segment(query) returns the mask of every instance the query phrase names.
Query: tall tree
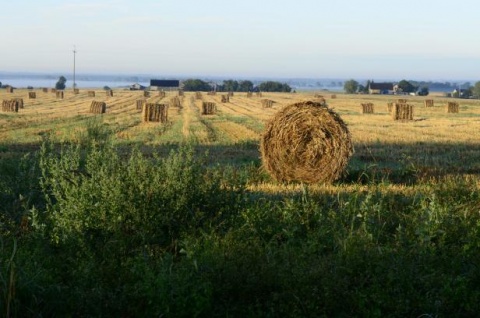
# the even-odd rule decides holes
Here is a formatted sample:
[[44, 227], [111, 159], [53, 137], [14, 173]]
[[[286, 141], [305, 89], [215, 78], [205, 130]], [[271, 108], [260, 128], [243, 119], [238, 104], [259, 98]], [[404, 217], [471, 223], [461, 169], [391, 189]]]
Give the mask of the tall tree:
[[412, 93], [417, 91], [418, 89], [419, 88], [413, 85], [413, 84], [406, 80], [401, 80], [398, 84], [398, 86], [403, 92], [408, 93]]
[[344, 82], [344, 89], [346, 93], [351, 94], [356, 93], [359, 87], [359, 83], [356, 81], [352, 79], [351, 79]]
[[242, 80], [244, 81], [240, 81], [239, 84], [238, 91], [242, 92], [246, 92], [253, 91], [254, 87], [254, 83], [248, 80]]
[[208, 83], [199, 79], [188, 79], [184, 81], [183, 80], [184, 90], [187, 91], [210, 91], [214, 88]]
[[64, 76], [60, 76], [55, 86], [55, 88], [61, 90], [65, 89], [66, 85], [64, 84], [68, 81], [67, 80]]
[[266, 81], [268, 82], [264, 82], [259, 85], [259, 89], [260, 91], [269, 92], [291, 92], [291, 87], [287, 84], [274, 81]]
[[480, 81], [477, 81], [474, 85], [472, 89], [472, 91], [473, 95], [477, 98], [480, 98]]
[[223, 87], [222, 87], [224, 91], [237, 91], [238, 89], [239, 83], [235, 80], [225, 80], [223, 83]]

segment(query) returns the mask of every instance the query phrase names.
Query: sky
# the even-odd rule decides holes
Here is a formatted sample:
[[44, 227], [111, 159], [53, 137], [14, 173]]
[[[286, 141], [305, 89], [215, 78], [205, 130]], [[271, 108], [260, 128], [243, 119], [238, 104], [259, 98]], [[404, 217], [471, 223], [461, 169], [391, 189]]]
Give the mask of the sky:
[[477, 37], [480, 26], [480, 1], [414, 0], [387, 1], [383, 0], [297, 0], [293, 1], [271, 0], [87, 0], [39, 1], [16, 0], [2, 2], [0, 13], [1, 36], [0, 45], [0, 72], [72, 73], [74, 56], [76, 73], [92, 73], [170, 76], [222, 76], [236, 78], [261, 77], [300, 78], [392, 79], [433, 80], [480, 80], [480, 42]]

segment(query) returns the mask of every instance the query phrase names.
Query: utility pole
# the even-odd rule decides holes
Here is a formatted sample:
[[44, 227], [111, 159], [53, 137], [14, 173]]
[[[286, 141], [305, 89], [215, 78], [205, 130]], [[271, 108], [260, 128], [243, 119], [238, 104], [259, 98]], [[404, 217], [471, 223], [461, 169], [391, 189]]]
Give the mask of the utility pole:
[[76, 53], [77, 53], [75, 45], [74, 44], [73, 55], [73, 89], [74, 91], [76, 87], [75, 80], [75, 61]]

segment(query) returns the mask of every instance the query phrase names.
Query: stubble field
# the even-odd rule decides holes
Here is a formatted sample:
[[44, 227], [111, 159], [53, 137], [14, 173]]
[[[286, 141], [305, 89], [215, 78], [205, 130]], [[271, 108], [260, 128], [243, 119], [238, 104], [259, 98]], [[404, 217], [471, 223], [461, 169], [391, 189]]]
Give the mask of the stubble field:
[[[399, 96], [349, 95], [328, 92], [262, 93], [262, 97], [235, 92], [228, 103], [221, 103], [221, 95], [185, 93], [179, 107], [169, 106], [167, 123], [144, 123], [135, 101], [144, 99], [142, 91], [115, 90], [110, 98], [99, 88], [94, 99], [83, 89], [76, 95], [69, 89], [62, 100], [50, 92], [36, 91], [36, 99], [29, 99], [27, 89], [9, 93], [0, 89], [0, 100], [22, 98], [25, 106], [16, 113], [0, 111], [0, 309], [3, 316], [208, 317], [474, 317], [480, 310], [480, 160], [480, 100], [446, 99], [440, 96], [400, 96], [415, 107], [413, 121], [394, 121], [386, 106]], [[261, 167], [259, 144], [266, 122], [282, 107], [300, 101], [316, 99], [320, 93], [348, 125], [355, 150], [343, 176], [332, 184], [276, 183]], [[167, 92], [165, 98], [152, 91], [147, 102], [169, 103], [179, 92]], [[91, 101], [106, 102], [105, 114], [89, 114]], [[202, 115], [203, 101], [216, 103], [216, 114]], [[448, 101], [459, 102], [459, 113], [446, 113]], [[361, 103], [374, 103], [374, 114], [362, 114]], [[274, 100], [272, 108], [262, 108], [262, 99]], [[434, 107], [423, 106], [426, 98], [434, 100]]]

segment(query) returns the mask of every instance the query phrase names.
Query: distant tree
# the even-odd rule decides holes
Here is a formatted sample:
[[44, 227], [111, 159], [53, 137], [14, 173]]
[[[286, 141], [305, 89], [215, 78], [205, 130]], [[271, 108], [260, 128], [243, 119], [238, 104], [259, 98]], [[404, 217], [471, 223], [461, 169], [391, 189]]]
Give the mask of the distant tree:
[[472, 89], [472, 91], [473, 95], [477, 98], [480, 98], [480, 81], [477, 81], [474, 85]]
[[61, 90], [65, 89], [66, 85], [64, 84], [68, 81], [67, 80], [64, 76], [60, 76], [55, 86], [55, 88]]
[[183, 80], [184, 91], [211, 91], [213, 88], [210, 84], [206, 82], [199, 79], [188, 79], [184, 81]]
[[258, 87], [259, 90], [265, 92], [291, 92], [292, 88], [287, 84], [273, 81], [268, 81], [260, 84]]
[[244, 80], [239, 82], [238, 91], [242, 92], [246, 92], [253, 91], [254, 86], [253, 82], [252, 82], [248, 80]]
[[366, 87], [364, 85], [360, 84], [359, 83], [357, 91], [361, 93], [364, 93], [366, 91]]
[[235, 80], [226, 80], [223, 82], [222, 89], [224, 91], [238, 91], [239, 83]]
[[352, 79], [351, 79], [344, 82], [344, 89], [347, 94], [352, 94], [356, 93], [359, 87], [359, 83], [356, 81]]
[[367, 80], [367, 81], [364, 87], [363, 92], [364, 93], [369, 93], [370, 85], [372, 82], [373, 84], [373, 80]]
[[0, 82], [0, 89], [2, 86], [2, 82]]
[[401, 80], [398, 84], [398, 86], [403, 92], [408, 93], [413, 93], [417, 91], [418, 89], [419, 88], [413, 85], [413, 84], [406, 80]]
[[102, 88], [106, 91], [108, 91], [112, 89], [108, 86], [105, 86]]
[[426, 86], [422, 86], [424, 87], [421, 87], [418, 93], [419, 96], [425, 96], [429, 95], [429, 88]]

